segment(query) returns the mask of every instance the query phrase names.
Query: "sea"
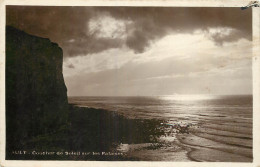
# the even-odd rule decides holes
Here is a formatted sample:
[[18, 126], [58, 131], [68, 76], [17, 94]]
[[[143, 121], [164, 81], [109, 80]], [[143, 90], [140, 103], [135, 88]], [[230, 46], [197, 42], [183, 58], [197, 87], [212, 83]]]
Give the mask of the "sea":
[[[117, 147], [117, 150], [125, 153], [129, 156], [137, 157], [141, 160], [148, 161], [152, 160], [161, 161], [196, 161], [219, 162], [252, 162], [253, 157], [252, 154], [252, 128], [253, 124], [252, 119], [252, 95], [177, 95], [149, 96], [130, 96], [126, 97], [122, 96], [114, 97], [109, 96], [105, 97], [84, 96], [78, 97], [74, 96], [69, 98], [69, 103], [82, 107], [108, 110], [113, 111], [130, 119], [158, 119], [162, 120], [162, 126], [165, 126], [165, 131], [172, 132], [169, 136], [161, 136], [160, 140], [164, 143], [166, 143], [164, 147], [158, 147], [158, 149], [146, 149], [149, 143], [136, 144], [122, 143]], [[176, 133], [172, 130], [176, 125], [190, 128], [189, 133]]]

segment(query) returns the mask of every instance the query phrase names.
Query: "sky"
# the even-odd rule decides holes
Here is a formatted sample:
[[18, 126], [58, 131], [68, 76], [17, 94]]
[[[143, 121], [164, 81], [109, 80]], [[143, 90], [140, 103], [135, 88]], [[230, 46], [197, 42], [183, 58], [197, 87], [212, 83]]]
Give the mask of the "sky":
[[252, 32], [252, 9], [242, 10], [238, 8], [220, 8], [206, 7], [202, 8], [194, 7], [110, 7], [63, 7], [7, 6], [6, 14], [6, 24], [15, 27], [33, 35], [48, 38], [59, 45], [63, 50], [64, 57], [63, 68], [63, 73], [69, 96], [139, 96], [162, 95], [189, 94], [252, 94], [252, 69], [251, 54]]

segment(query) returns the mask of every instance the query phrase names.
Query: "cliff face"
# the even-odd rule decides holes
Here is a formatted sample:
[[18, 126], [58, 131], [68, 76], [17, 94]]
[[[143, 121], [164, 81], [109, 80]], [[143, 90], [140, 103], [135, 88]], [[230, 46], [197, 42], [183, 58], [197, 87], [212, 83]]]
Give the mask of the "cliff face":
[[57, 44], [51, 42], [50, 40], [30, 35], [24, 32], [8, 26], [6, 28], [6, 119], [7, 143], [11, 148], [14, 144], [18, 147], [22, 147], [24, 141], [35, 136], [45, 134], [52, 133], [59, 130], [67, 121], [68, 110], [67, 91], [64, 81], [62, 70], [63, 55], [62, 50]]

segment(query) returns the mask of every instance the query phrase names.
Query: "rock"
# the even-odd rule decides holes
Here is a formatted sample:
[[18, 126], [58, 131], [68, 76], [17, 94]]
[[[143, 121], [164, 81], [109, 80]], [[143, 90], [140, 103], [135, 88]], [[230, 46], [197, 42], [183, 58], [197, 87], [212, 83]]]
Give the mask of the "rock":
[[68, 110], [67, 90], [62, 73], [63, 55], [62, 49], [56, 44], [47, 39], [34, 36], [9, 26], [7, 26], [6, 29], [6, 116], [7, 146], [11, 146], [22, 147], [25, 141], [35, 136], [51, 133], [57, 131], [67, 124]]

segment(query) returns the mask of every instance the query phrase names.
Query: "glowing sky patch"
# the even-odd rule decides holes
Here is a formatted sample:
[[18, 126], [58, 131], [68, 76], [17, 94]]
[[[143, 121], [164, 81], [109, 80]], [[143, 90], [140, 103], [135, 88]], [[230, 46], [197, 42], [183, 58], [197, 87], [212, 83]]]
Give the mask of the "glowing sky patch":
[[97, 35], [96, 36], [96, 37], [101, 38], [126, 38], [126, 30], [127, 32], [126, 26], [131, 23], [130, 21], [118, 20], [108, 15], [103, 14], [92, 18], [91, 18], [89, 22], [88, 23], [88, 27], [89, 31], [88, 33]]

